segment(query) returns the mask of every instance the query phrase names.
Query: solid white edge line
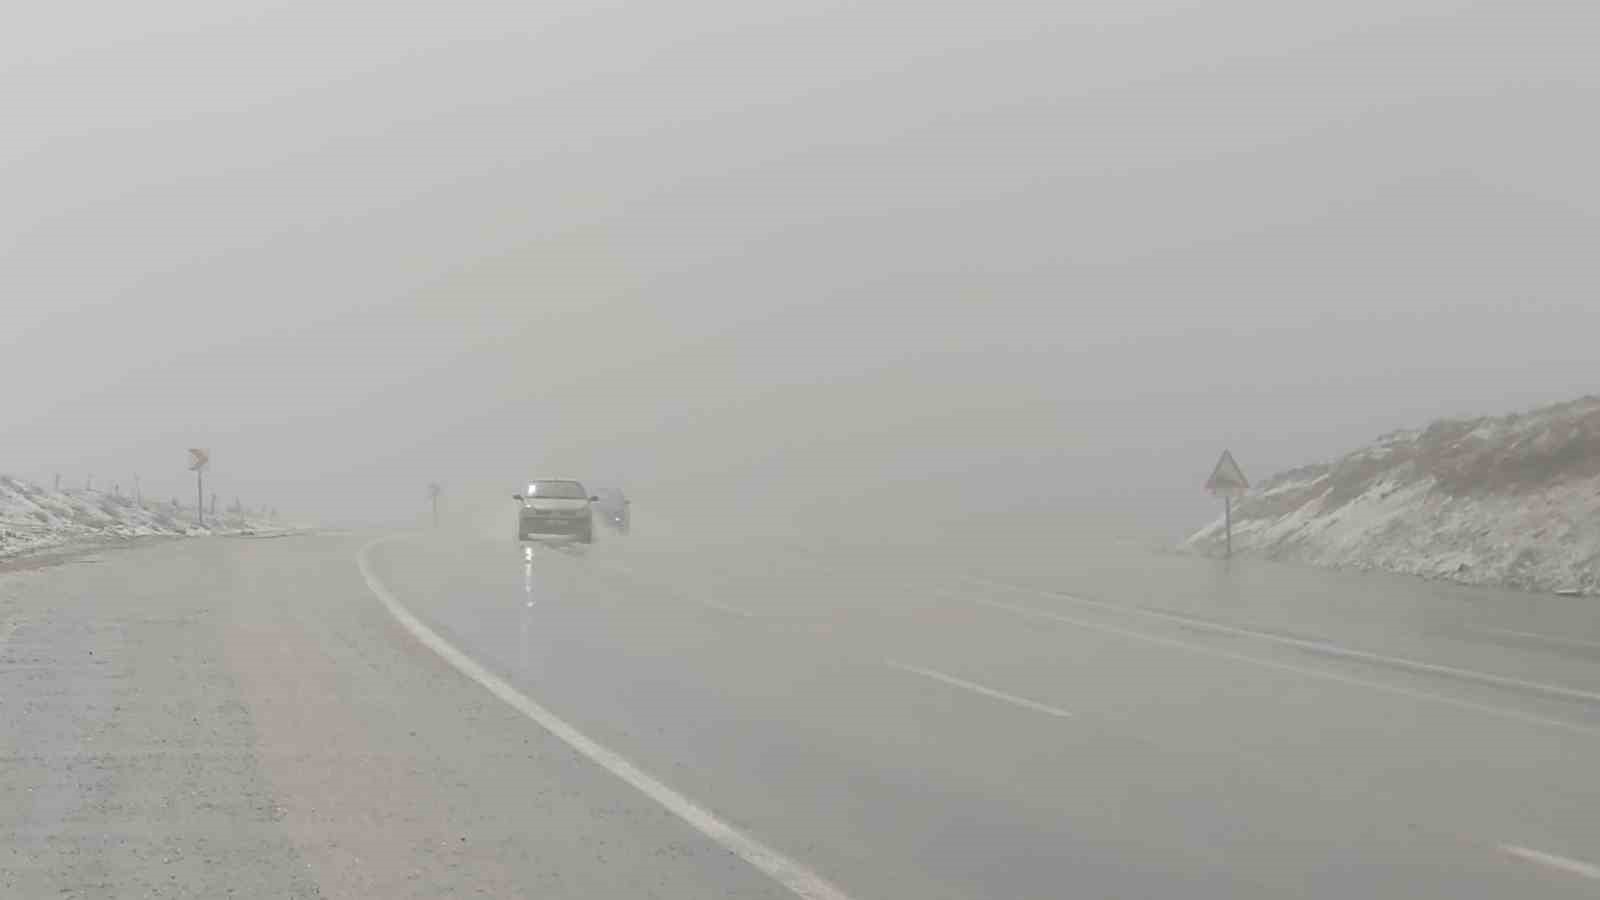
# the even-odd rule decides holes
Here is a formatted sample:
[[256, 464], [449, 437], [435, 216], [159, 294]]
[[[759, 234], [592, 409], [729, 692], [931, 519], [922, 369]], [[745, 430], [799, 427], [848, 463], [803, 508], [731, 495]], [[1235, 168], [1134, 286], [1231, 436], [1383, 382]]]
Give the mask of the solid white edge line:
[[1555, 645], [1579, 648], [1600, 650], [1600, 642], [1556, 636], [1542, 633], [1521, 631], [1485, 626], [1467, 625], [1464, 630], [1474, 633], [1507, 636], [1545, 642]]
[[1215, 632], [1254, 638], [1343, 658], [1376, 662], [1413, 671], [1452, 676], [1485, 684], [1545, 694], [1567, 700], [1600, 703], [1600, 693], [1562, 686], [1529, 681], [1477, 671], [1353, 649], [1330, 643], [1289, 637], [1240, 626], [1234, 626], [1184, 615], [1087, 599], [1063, 592], [1057, 592], [1011, 585], [987, 579], [972, 579], [993, 587], [1044, 597], [1064, 599], [1074, 603], [1155, 618]]
[[849, 895], [803, 865], [751, 837], [636, 766], [616, 752], [591, 739], [450, 644], [404, 607], [375, 576], [369, 562], [369, 552], [376, 546], [394, 538], [379, 538], [361, 547], [356, 561], [367, 586], [392, 616], [412, 636], [454, 668], [585, 757], [640, 792], [707, 837], [798, 896], [810, 900], [850, 900]]
[[1385, 683], [1272, 661], [1111, 625], [1077, 619], [1049, 611], [980, 598], [976, 603], [1022, 616], [1046, 619], [1083, 628], [1114, 634], [1159, 645], [1183, 649], [1195, 653], [1362, 687], [1406, 697], [1431, 701], [1509, 719], [1591, 735], [1600, 735], [1600, 728], [1594, 728], [1562, 720], [1532, 715], [1428, 692], [1409, 689]]
[[1065, 710], [1015, 695], [937, 671], [892, 660], [885, 660], [884, 664], [889, 667], [924, 677], [983, 696], [1022, 708], [1061, 718], [1073, 718], [1073, 714]]
[[1515, 845], [1503, 844], [1498, 847], [1503, 852], [1523, 861], [1586, 878], [1600, 880], [1600, 866], [1595, 865]]

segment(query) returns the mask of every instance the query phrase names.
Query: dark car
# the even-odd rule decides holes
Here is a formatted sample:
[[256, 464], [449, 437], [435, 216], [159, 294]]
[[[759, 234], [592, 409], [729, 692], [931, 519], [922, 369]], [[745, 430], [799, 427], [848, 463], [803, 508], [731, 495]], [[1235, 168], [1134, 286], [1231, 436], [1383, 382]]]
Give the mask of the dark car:
[[629, 531], [631, 502], [620, 489], [601, 489], [596, 492], [598, 498], [592, 507], [602, 524], [624, 535]]
[[580, 482], [572, 480], [540, 479], [529, 484], [526, 493], [512, 496], [521, 503], [518, 519], [518, 539], [522, 541], [574, 541], [580, 543], [591, 543], [593, 538], [593, 522], [591, 503], [598, 498], [590, 496]]

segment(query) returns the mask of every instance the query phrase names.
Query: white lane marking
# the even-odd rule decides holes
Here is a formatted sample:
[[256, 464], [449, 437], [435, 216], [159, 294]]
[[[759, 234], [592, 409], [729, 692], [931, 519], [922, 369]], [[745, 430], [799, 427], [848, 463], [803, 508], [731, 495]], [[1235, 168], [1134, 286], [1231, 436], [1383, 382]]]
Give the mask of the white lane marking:
[[1590, 879], [1600, 880], [1600, 866], [1595, 865], [1515, 845], [1499, 845], [1501, 851], [1526, 862]]
[[1073, 714], [1065, 710], [1015, 695], [933, 670], [892, 660], [885, 660], [884, 664], [889, 667], [928, 678], [955, 687], [1022, 708], [1061, 718], [1072, 718]]
[[364, 545], [357, 555], [358, 568], [372, 593], [380, 599], [390, 614], [417, 640], [470, 679], [602, 768], [637, 790], [703, 834], [800, 897], [810, 900], [850, 900], [847, 894], [816, 873], [722, 820], [718, 816], [632, 764], [625, 757], [593, 740], [491, 672], [438, 635], [402, 605], [375, 576], [368, 560], [371, 549], [392, 538], [381, 538]]
[[1509, 719], [1591, 735], [1600, 735], [1600, 729], [1557, 719], [1543, 717], [1424, 691], [1409, 689], [1386, 683], [1273, 661], [1102, 623], [1086, 621], [1044, 610], [980, 598], [976, 603], [1022, 616], [1050, 620], [1200, 654], [1367, 688], [1406, 697], [1431, 701]]
[[1557, 636], [1534, 632], [1527, 632], [1483, 626], [1466, 626], [1466, 630], [1477, 633], [1501, 635], [1540, 641], [1558, 645], [1589, 649], [1600, 650], [1600, 642]]
[[1326, 642], [1289, 637], [1240, 626], [1233, 626], [1184, 615], [1087, 599], [1070, 594], [1022, 587], [976, 578], [995, 587], [1038, 596], [1065, 599], [1075, 603], [1169, 621], [1191, 627], [1232, 635], [1250, 637], [1342, 658], [1379, 663], [1418, 672], [1450, 676], [1498, 687], [1510, 688], [1544, 694], [1558, 698], [1600, 704], [1600, 693], [1565, 686], [1529, 681], [1467, 669], [1353, 649]]

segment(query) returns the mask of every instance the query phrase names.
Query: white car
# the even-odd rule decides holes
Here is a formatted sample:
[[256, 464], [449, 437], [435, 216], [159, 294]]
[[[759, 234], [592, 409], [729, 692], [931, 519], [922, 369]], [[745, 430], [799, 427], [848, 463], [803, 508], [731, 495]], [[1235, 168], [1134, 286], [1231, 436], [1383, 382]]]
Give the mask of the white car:
[[599, 498], [589, 495], [581, 483], [575, 480], [539, 479], [529, 484], [526, 493], [514, 494], [513, 498], [521, 503], [518, 520], [518, 540], [523, 541], [574, 541], [587, 544], [593, 541], [593, 523], [591, 503]]

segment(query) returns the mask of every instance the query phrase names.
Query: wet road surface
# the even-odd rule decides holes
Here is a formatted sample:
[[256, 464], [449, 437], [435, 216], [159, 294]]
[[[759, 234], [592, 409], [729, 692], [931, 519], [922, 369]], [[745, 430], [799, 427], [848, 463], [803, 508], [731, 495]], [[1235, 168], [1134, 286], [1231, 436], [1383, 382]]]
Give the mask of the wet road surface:
[[[93, 561], [0, 575], [0, 699], [3, 705], [0, 896], [244, 896], [793, 896], [813, 889], [851, 897], [1567, 897], [1600, 892], [1600, 633], [1587, 601], [1161, 555], [1123, 544], [1024, 557], [638, 536], [571, 553], [540, 551], [530, 563], [512, 541], [416, 535], [194, 541], [97, 554]], [[373, 592], [373, 583], [439, 644], [427, 647]]]

